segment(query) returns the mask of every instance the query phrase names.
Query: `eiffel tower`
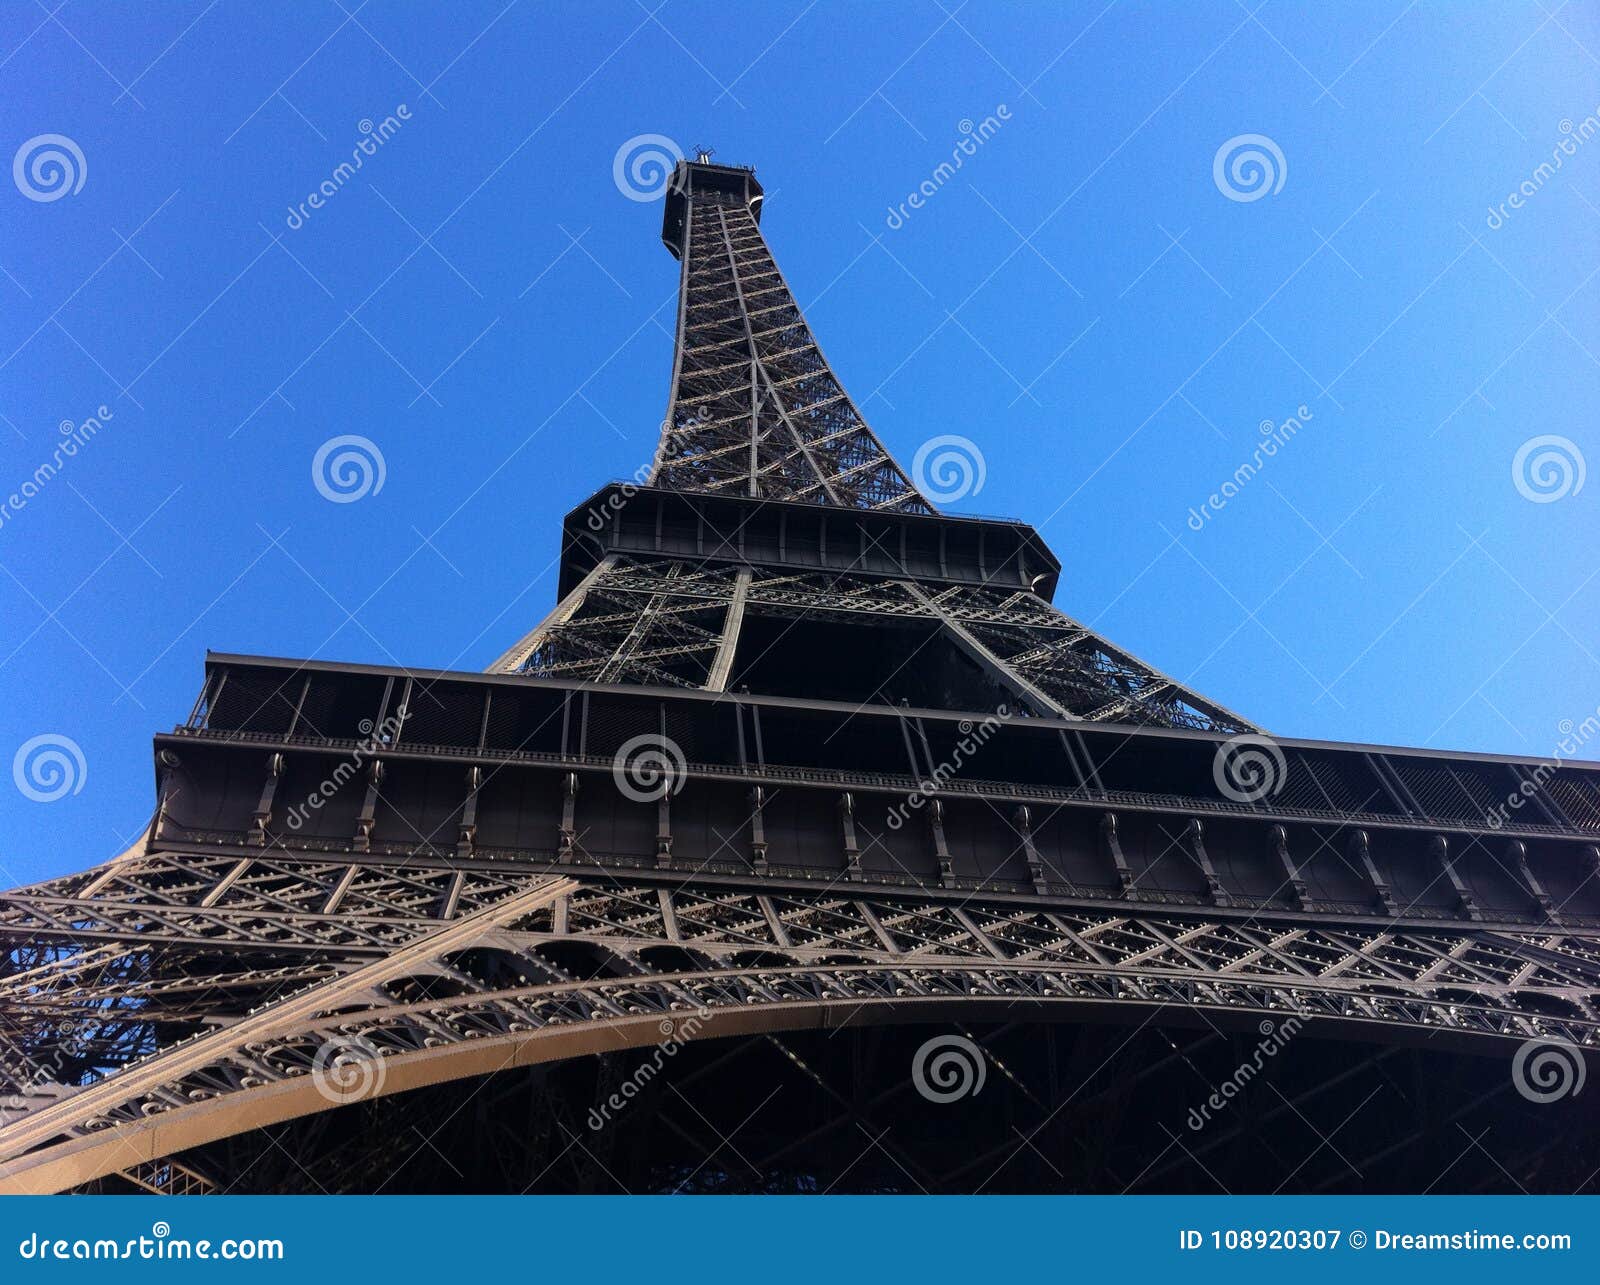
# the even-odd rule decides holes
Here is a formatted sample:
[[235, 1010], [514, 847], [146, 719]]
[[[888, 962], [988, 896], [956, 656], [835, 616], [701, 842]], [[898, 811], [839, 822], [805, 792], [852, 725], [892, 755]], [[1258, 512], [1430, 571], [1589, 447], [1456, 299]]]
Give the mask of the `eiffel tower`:
[[[1592, 1166], [1596, 1096], [1576, 1095], [1600, 1030], [1600, 771], [1588, 764], [1274, 738], [1053, 607], [1060, 563], [1028, 524], [940, 513], [928, 477], [975, 462], [955, 456], [905, 470], [889, 455], [829, 366], [761, 232], [763, 193], [753, 171], [700, 158], [677, 164], [665, 197], [663, 240], [681, 267], [671, 402], [649, 476], [601, 488], [564, 520], [557, 607], [482, 675], [213, 653], [187, 721], [154, 738], [157, 807], [145, 838], [111, 863], [0, 895], [0, 1191], [1276, 1190], [1571, 1189]], [[1498, 1163], [1450, 1167], [1486, 1128]]]

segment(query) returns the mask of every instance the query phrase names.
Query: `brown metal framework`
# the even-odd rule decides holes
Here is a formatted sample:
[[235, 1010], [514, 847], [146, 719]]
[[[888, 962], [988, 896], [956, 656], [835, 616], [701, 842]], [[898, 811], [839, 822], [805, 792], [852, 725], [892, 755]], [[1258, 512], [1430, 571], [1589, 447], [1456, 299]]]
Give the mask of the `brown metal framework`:
[[752, 171], [704, 164], [681, 165], [669, 192], [664, 239], [682, 263], [672, 397], [651, 481], [658, 486], [878, 510], [929, 513], [933, 508], [884, 449], [829, 366], [757, 226], [763, 192]]
[[[1250, 1032], [1266, 1020], [1358, 1042], [1374, 1075], [1398, 1047], [1505, 1056], [1531, 1038], [1593, 1049], [1600, 1037], [1600, 771], [1573, 763], [1278, 740], [1268, 792], [1229, 790], [1217, 764], [1255, 726], [1130, 656], [1050, 605], [1060, 564], [1026, 525], [938, 514], [884, 450], [830, 372], [757, 228], [761, 190], [747, 169], [685, 163], [668, 198], [664, 237], [683, 263], [673, 401], [650, 486], [607, 488], [573, 511], [564, 528], [560, 604], [483, 675], [213, 655], [191, 717], [155, 742], [157, 809], [145, 841], [116, 862], [0, 895], [0, 1191], [59, 1190], [107, 1181], [156, 1193], [230, 1188], [272, 1148], [310, 1158], [327, 1112], [357, 1109], [328, 1088], [328, 1066], [360, 1064], [362, 1103], [389, 1111], [379, 1139], [324, 1130], [369, 1178], [394, 1161], [393, 1125], [429, 1108], [431, 1087], [482, 1078], [535, 1086], [541, 1147], [572, 1110], [552, 1089], [565, 1068], [594, 1066], [596, 1101], [609, 1091], [621, 1051], [677, 1040], [720, 1041], [684, 1077], [729, 1076], [746, 1049], [773, 1051], [820, 1095], [838, 1097], [806, 1032], [985, 1023], [992, 1058], [1010, 1031], [1116, 1023]], [[672, 754], [662, 790], [629, 790], [621, 756], [641, 738]], [[813, 1132], [797, 1126], [755, 1170], [802, 1186]], [[717, 1188], [730, 1174], [654, 1156], [649, 1180]], [[865, 1128], [910, 1073], [897, 1061], [881, 1094], [856, 1083], [848, 1117]], [[1165, 1184], [1174, 1159], [1100, 1166], [1120, 1182]], [[1201, 1052], [1163, 1036], [1128, 1085]], [[965, 1164], [934, 1182], [923, 1159], [895, 1152], [895, 1164], [943, 1189], [976, 1189]], [[1440, 1117], [1455, 1122], [1492, 1095], [1477, 1085]], [[1072, 1098], [1051, 1061], [1052, 1104], [1041, 1130]], [[1098, 1118], [1078, 1121], [1070, 1148], [1093, 1151]], [[977, 1157], [1008, 1144], [978, 1130]]]

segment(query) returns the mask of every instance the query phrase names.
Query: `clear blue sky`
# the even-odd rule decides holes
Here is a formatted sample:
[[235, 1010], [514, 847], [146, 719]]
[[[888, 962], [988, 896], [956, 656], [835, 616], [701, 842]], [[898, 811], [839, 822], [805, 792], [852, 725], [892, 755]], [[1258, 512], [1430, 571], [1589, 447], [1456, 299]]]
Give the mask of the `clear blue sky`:
[[[82, 788], [41, 804], [0, 775], [0, 878], [11, 884], [85, 866], [120, 851], [152, 809], [151, 735], [188, 715], [207, 649], [480, 670], [552, 605], [559, 516], [584, 495], [648, 461], [668, 390], [676, 265], [658, 243], [660, 204], [624, 199], [612, 177], [618, 147], [648, 133], [756, 166], [768, 192], [764, 229], [836, 369], [902, 462], [939, 433], [971, 437], [987, 458], [986, 486], [954, 507], [1033, 520], [1064, 561], [1058, 605], [1206, 693], [1280, 734], [1545, 755], [1600, 702], [1599, 479], [1553, 503], [1525, 499], [1512, 474], [1522, 444], [1552, 434], [1600, 468], [1600, 137], [1578, 142], [1600, 105], [1600, 19], [1579, 3], [1262, 5], [894, 3], [451, 4], [68, 3], [57, 11], [16, 1], [0, 10], [0, 161], [41, 135], [65, 135], [83, 155], [82, 188], [40, 201], [0, 177], [0, 500], [58, 451], [60, 423], [112, 411], [102, 429], [0, 526], [0, 769], [34, 736], [67, 736], [82, 749]], [[317, 448], [345, 433], [371, 438], [385, 458], [384, 487], [355, 503], [329, 503], [311, 483]], [[1272, 139], [1284, 159], [1281, 188], [1252, 201], [1228, 199], [1212, 170], [1224, 142], [1251, 133]], [[1304, 407], [1312, 417], [1198, 532], [1186, 519], [1258, 448], [1259, 426]], [[1000, 104], [1010, 118], [899, 228], [886, 218]], [[288, 217], [400, 103], [410, 115], [297, 229]], [[1489, 217], [1526, 179], [1534, 195]], [[1561, 169], [1533, 178], [1567, 138]]]

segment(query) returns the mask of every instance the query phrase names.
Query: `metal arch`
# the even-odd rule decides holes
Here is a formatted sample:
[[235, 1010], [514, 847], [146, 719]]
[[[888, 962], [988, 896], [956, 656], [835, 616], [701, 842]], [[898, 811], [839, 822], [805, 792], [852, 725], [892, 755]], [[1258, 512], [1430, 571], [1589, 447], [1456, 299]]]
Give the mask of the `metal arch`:
[[[118, 931], [124, 949], [152, 962], [139, 987], [110, 981], [126, 1019], [221, 1024], [79, 1085], [13, 1081], [12, 1118], [0, 1132], [0, 1191], [66, 1187], [207, 1141], [336, 1105], [307, 1079], [322, 1049], [353, 1041], [382, 1059], [385, 1092], [663, 1039], [665, 1022], [696, 1015], [694, 1028], [671, 1027], [679, 1039], [831, 1025], [839, 1021], [895, 1022], [966, 1015], [1023, 1004], [1042, 1017], [1080, 1018], [1132, 1010], [1238, 1019], [1293, 1015], [1321, 1030], [1395, 1043], [1442, 1036], [1481, 1052], [1537, 1036], [1600, 1048], [1600, 963], [1585, 937], [1447, 928], [1221, 920], [1145, 907], [1035, 910], [975, 899], [962, 906], [930, 906], [913, 897], [632, 885], [534, 877], [481, 888], [442, 920], [430, 901], [418, 905], [390, 944], [363, 952], [338, 952], [313, 968], [299, 945], [265, 945], [258, 924], [235, 940], [243, 986], [263, 999], [241, 1015], [194, 1007], [195, 989], [214, 990], [225, 970], [195, 979], [160, 949], [194, 949], [197, 939], [128, 924]], [[0, 1002], [13, 1015], [19, 989], [40, 997], [25, 1010], [36, 1027], [52, 1012], [79, 1019], [98, 1010], [102, 997], [79, 976], [106, 961], [80, 958], [35, 967]], [[499, 952], [534, 976], [508, 988], [476, 973], [460, 953], [474, 948]], [[574, 944], [611, 962], [608, 974], [576, 978], [547, 954]], [[712, 966], [689, 972], [659, 973], [644, 957], [658, 945], [689, 949]], [[193, 878], [168, 898], [202, 908], [214, 884]], [[435, 998], [408, 993], [420, 977], [447, 981], [456, 993]], [[226, 954], [227, 940], [214, 935], [197, 941]]]
[[651, 976], [601, 983], [556, 985], [342, 1014], [228, 1050], [91, 1119], [83, 1132], [21, 1155], [14, 1153], [16, 1126], [0, 1133], [10, 1157], [0, 1164], [0, 1193], [60, 1191], [136, 1164], [154, 1161], [216, 1139], [343, 1105], [314, 1080], [319, 1048], [357, 1045], [375, 1051], [372, 1097], [518, 1067], [657, 1043], [881, 1022], [978, 1020], [1022, 1007], [1061, 1021], [1117, 1012], [1197, 1009], [1228, 1020], [1297, 1017], [1311, 1030], [1421, 1039], [1425, 1027], [1467, 1037], [1486, 1051], [1541, 1034], [1594, 1045], [1600, 1026], [1593, 1022], [1553, 1023], [1484, 1008], [1494, 1027], [1470, 1025], [1460, 1004], [1403, 995], [1340, 995], [1240, 979], [1206, 982], [1154, 972], [1123, 980], [1104, 970], [1057, 971], [991, 960], [955, 964], [902, 960], [897, 963]]
[[[1200, 1000], [1196, 986], [1162, 978], [1120, 988], [1105, 976], [1066, 976], [1018, 966], [933, 968], [903, 963], [897, 967], [865, 967], [686, 975], [642, 979], [628, 996], [617, 986], [602, 987], [606, 1000], [635, 1010], [598, 1014], [582, 992], [542, 986], [541, 994], [505, 994], [417, 1005], [372, 1016], [351, 1015], [240, 1051], [240, 1062], [259, 1074], [233, 1078], [238, 1088], [225, 1088], [217, 1066], [174, 1084], [74, 1137], [0, 1163], [0, 1195], [61, 1191], [140, 1163], [149, 1163], [220, 1138], [343, 1106], [315, 1084], [312, 1064], [323, 1041], [344, 1048], [356, 1039], [377, 1050], [380, 1071], [369, 1096], [386, 1096], [436, 1083], [656, 1043], [866, 1024], [977, 1019], [1056, 1007], [1062, 1020], [1112, 1011], [1159, 1011], [1190, 1006], [1226, 1019], [1299, 1018], [1311, 1033], [1323, 1025], [1383, 1035], [1397, 1031], [1421, 1040], [1420, 1024], [1441, 1023], [1447, 1008], [1399, 999], [1378, 1001], [1356, 1012], [1311, 1001], [1297, 1008], [1283, 1007], [1266, 987], [1230, 982]], [[1523, 1020], [1496, 1032], [1471, 1032], [1507, 1049], [1535, 1029]]]

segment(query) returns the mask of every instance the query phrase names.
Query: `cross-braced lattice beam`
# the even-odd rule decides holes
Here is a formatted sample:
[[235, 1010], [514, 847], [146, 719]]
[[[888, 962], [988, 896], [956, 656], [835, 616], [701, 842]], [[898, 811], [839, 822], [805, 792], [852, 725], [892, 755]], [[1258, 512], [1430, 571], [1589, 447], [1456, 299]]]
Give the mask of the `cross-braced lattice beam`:
[[676, 182], [686, 201], [676, 358], [671, 405], [651, 481], [660, 486], [869, 509], [927, 513], [933, 508], [883, 448], [829, 366], [767, 246], [743, 193], [703, 190], [684, 175], [695, 168], [687, 165]]
[[[168, 950], [142, 925], [122, 930], [120, 1004], [145, 1033], [124, 1055], [74, 1084], [13, 1074], [5, 1128], [0, 1128], [0, 1188], [31, 1190], [74, 1185], [240, 1131], [340, 1104], [317, 1070], [355, 1056], [382, 1092], [660, 1040], [667, 1027], [689, 1039], [836, 1023], [1016, 1015], [1082, 1017], [1128, 1009], [1175, 1016], [1201, 1009], [1214, 1021], [1293, 1015], [1324, 1033], [1353, 1032], [1381, 1042], [1435, 1035], [1487, 1047], [1538, 1037], [1600, 1045], [1600, 961], [1589, 938], [1558, 933], [1501, 933], [1462, 927], [1345, 927], [1164, 913], [1153, 908], [1030, 909], [973, 899], [962, 905], [931, 905], [912, 897], [748, 890], [531, 876], [444, 920], [417, 910], [402, 941], [375, 955], [327, 949], [318, 968], [276, 933], [215, 938], [211, 967], [196, 977], [192, 943]], [[73, 914], [113, 924], [130, 897], [162, 885], [173, 920], [207, 900], [215, 885], [164, 880], [157, 856], [144, 875], [98, 885]], [[4, 1010], [17, 1046], [56, 1038], [48, 1013], [68, 971], [35, 968], [16, 974]], [[87, 981], [114, 958], [99, 946], [80, 971]], [[0, 934], [21, 942], [25, 920], [4, 919]], [[406, 877], [425, 886], [436, 870], [418, 869]], [[303, 882], [322, 887], [324, 872], [309, 868]]]
[[950, 639], [1017, 696], [1017, 711], [1094, 721], [1234, 732], [1256, 730], [1253, 724], [1134, 657], [1030, 592], [975, 586], [923, 587], [911, 580], [750, 568], [615, 555], [604, 559], [543, 623], [497, 661], [492, 671], [589, 680], [723, 689], [743, 622], [764, 617], [837, 621], [868, 635], [885, 620], [935, 621]]

